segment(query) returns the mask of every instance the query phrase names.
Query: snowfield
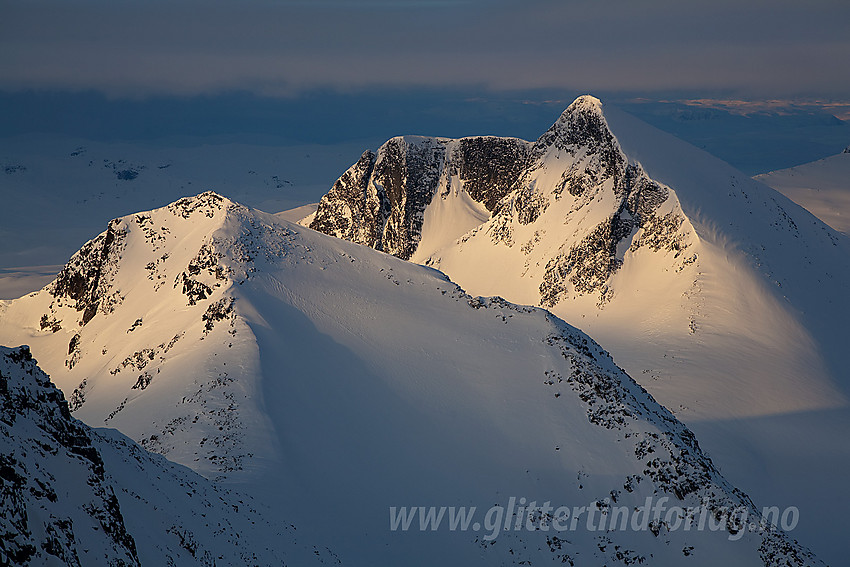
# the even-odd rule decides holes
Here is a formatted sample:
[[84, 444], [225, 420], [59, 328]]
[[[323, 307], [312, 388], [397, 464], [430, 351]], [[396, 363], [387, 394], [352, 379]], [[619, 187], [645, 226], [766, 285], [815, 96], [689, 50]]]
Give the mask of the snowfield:
[[756, 179], [772, 187], [790, 199], [804, 207], [837, 231], [850, 236], [850, 151], [846, 150], [839, 154], [809, 163], [756, 176]]
[[[293, 145], [275, 146], [236, 140], [223, 141], [212, 138], [167, 139], [147, 142], [105, 142], [46, 135], [0, 136], [0, 194], [5, 199], [0, 215], [0, 269], [24, 272], [23, 267], [63, 264], [83, 243], [102, 230], [105, 220], [162, 206], [181, 197], [214, 189], [248, 205], [273, 213], [315, 201], [364, 142], [329, 145]], [[0, 272], [0, 298], [15, 298], [20, 287], [8, 289]], [[44, 282], [23, 291], [28, 292], [44, 286]]]

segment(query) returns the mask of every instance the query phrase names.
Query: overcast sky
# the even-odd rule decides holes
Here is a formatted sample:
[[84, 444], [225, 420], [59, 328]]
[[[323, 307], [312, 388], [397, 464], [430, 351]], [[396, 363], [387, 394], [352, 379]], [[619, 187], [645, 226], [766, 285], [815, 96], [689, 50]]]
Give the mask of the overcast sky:
[[845, 98], [850, 92], [850, 3], [845, 0], [819, 1], [713, 1], [379, 0], [247, 0], [226, 2], [218, 0], [51, 0], [17, 1], [0, 0], [0, 90], [34, 88], [96, 90], [114, 96], [211, 94], [237, 90], [263, 95], [296, 95], [306, 89], [329, 88], [345, 91], [394, 87], [470, 88], [484, 91], [545, 88], [597, 91], [723, 90], [751, 97], [823, 96]]

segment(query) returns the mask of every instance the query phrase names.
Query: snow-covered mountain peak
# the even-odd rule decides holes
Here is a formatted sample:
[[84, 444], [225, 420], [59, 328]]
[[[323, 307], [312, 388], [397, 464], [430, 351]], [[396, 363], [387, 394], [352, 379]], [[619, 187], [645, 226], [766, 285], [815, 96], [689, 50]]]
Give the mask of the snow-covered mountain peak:
[[234, 202], [227, 198], [213, 191], [207, 191], [193, 196], [187, 196], [172, 203], [167, 207], [171, 212], [184, 218], [188, 218], [195, 213], [199, 213], [209, 218], [213, 218], [217, 213], [229, 207], [235, 206]]
[[[195, 468], [211, 477], [242, 469], [246, 438], [260, 440], [265, 434], [261, 423], [251, 428], [241, 418], [240, 401], [250, 406], [251, 381], [236, 383], [240, 368], [232, 370], [216, 364], [216, 350], [227, 349], [247, 358], [254, 347], [245, 324], [235, 317], [233, 287], [246, 282], [263, 263], [285, 255], [291, 231], [277, 222], [273, 216], [248, 209], [210, 191], [157, 209], [112, 220], [104, 231], [73, 256], [51, 285], [15, 302], [0, 303], [0, 314], [26, 330], [30, 344], [51, 346], [40, 358], [68, 394], [72, 411], [90, 424], [118, 427], [148, 448], [187, 464], [199, 463]], [[194, 359], [171, 355], [190, 344], [207, 354]], [[146, 410], [133, 403], [143, 398], [160, 400]], [[174, 442], [176, 432], [191, 431], [187, 438]], [[109, 379], [93, 381], [95, 375], [107, 375]], [[251, 376], [250, 364], [240, 369]]]
[[586, 147], [593, 151], [602, 150], [611, 153], [617, 153], [619, 149], [614, 140], [604, 115], [602, 101], [590, 95], [584, 95], [579, 97], [567, 107], [557, 120], [538, 140], [535, 145], [535, 150], [540, 154], [553, 145], [560, 149], [565, 149], [574, 151], [582, 147]]
[[[123, 300], [114, 280], [119, 270], [119, 265], [127, 253], [127, 238], [132, 235], [131, 253], [154, 254], [167, 247], [169, 240], [180, 238], [183, 249], [196, 246], [194, 241], [203, 240], [222, 225], [228, 212], [245, 209], [212, 191], [184, 198], [160, 209], [114, 219], [108, 225], [107, 230], [84, 245], [67, 263], [54, 281], [45, 288], [56, 300], [50, 304], [51, 311], [42, 322], [42, 329], [55, 327], [59, 324], [53, 311], [61, 306], [72, 306], [80, 315], [78, 326], [83, 327], [99, 313], [109, 313]], [[183, 292], [191, 300], [209, 293], [207, 287], [187, 278], [184, 273]], [[145, 268], [152, 273], [157, 271], [156, 265], [167, 261], [172, 254], [164, 251]], [[199, 263], [208, 247], [200, 246], [198, 250], [197, 262], [187, 265], [189, 276], [200, 270]], [[141, 274], [133, 274], [130, 279], [137, 278]], [[141, 240], [147, 249], [142, 250]], [[165, 283], [159, 280], [159, 288]]]
[[579, 95], [568, 108], [574, 111], [578, 109], [589, 112], [596, 112], [602, 115], [602, 101], [598, 98], [592, 95]]
[[569, 128], [580, 120], [588, 121], [594, 119], [600, 122], [607, 128], [605, 120], [602, 101], [596, 97], [591, 95], [581, 95], [574, 100], [561, 114], [552, 127]]
[[[680, 271], [695, 259], [685, 254], [694, 237], [693, 231], [683, 214], [673, 191], [649, 177], [639, 163], [629, 161], [608, 125], [599, 100], [588, 95], [576, 100], [534, 144], [523, 170], [486, 222], [441, 249], [417, 254], [415, 260], [452, 272], [453, 257], [458, 254], [469, 256], [463, 262], [473, 261], [480, 273], [488, 272], [485, 263], [502, 266], [506, 260], [529, 284], [536, 282], [530, 293], [511, 296], [519, 301], [553, 307], [568, 298], [586, 300], [603, 309], [616, 291], [614, 277], [623, 265], [643, 249], [669, 270]], [[501, 248], [499, 261], [482, 250], [493, 245]]]
[[[764, 359], [742, 353], [776, 349], [797, 361], [780, 364], [768, 374], [782, 376], [793, 394], [767, 400], [765, 412], [831, 407], [846, 398], [827, 380], [803, 389], [792, 376], [803, 371], [820, 375], [824, 364], [808, 333], [824, 328], [823, 302], [812, 302], [812, 287], [830, 288], [829, 298], [846, 297], [846, 286], [834, 273], [850, 270], [843, 241], [792, 204], [718, 160], [613, 108], [605, 109], [596, 97], [579, 97], [525, 153], [513, 156], [504, 174], [486, 177], [500, 199], [486, 208], [467, 180], [446, 166], [436, 185], [417, 194], [422, 210], [408, 232], [403, 257], [442, 270], [467, 289], [484, 295], [497, 294], [516, 302], [544, 306], [572, 321], [589, 320], [581, 323], [629, 365], [633, 347], [618, 353], [614, 345], [634, 342], [622, 329], [633, 325], [653, 338], [655, 358], [662, 357], [675, 344], [688, 349], [696, 341], [737, 335], [747, 322], [765, 330], [742, 337], [723, 352], [741, 351], [740, 358]], [[368, 240], [360, 238], [356, 221], [345, 231], [326, 230], [343, 208], [371, 208], [356, 191], [343, 195], [332, 191], [323, 199], [312, 228], [371, 246]], [[631, 367], [633, 372], [647, 370], [654, 357], [641, 353], [641, 368]], [[801, 325], [798, 312], [786, 314], [789, 301], [810, 319]], [[364, 187], [382, 187], [379, 179], [363, 176]], [[761, 404], [743, 403], [735, 410], [746, 414]], [[695, 401], [675, 397], [675, 405], [690, 409]], [[817, 339], [834, 343], [834, 333], [827, 330]], [[399, 176], [420, 174], [412, 163]], [[793, 266], [799, 261], [816, 268], [801, 271]], [[689, 372], [697, 376], [713, 364]], [[830, 307], [826, 317], [840, 319]], [[731, 408], [726, 402], [709, 411]], [[730, 373], [723, 371], [719, 379], [725, 381]], [[406, 202], [404, 190], [396, 201]], [[472, 162], [477, 168], [487, 157]]]

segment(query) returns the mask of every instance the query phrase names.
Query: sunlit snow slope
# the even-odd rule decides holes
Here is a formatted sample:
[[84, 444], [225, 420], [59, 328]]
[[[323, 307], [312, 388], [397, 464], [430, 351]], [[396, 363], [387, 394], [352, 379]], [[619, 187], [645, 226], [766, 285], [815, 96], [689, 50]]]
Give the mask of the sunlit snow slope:
[[0, 307], [0, 343], [28, 343], [41, 364], [67, 393], [75, 415], [91, 425], [113, 426], [150, 449], [206, 475], [257, 495], [295, 519], [301, 536], [330, 548], [347, 564], [493, 565], [543, 562], [680, 565], [815, 563], [806, 551], [776, 532], [672, 530], [663, 521], [646, 530], [505, 531], [492, 544], [480, 529], [392, 532], [387, 519], [390, 506], [477, 506], [481, 514], [495, 504], [506, 506], [510, 497], [570, 506], [643, 506], [647, 497], [668, 497], [683, 507], [704, 503], [719, 519], [734, 505], [755, 513], [755, 505], [723, 479], [687, 429], [628, 377], [594, 341], [544, 310], [468, 295], [439, 272], [309, 230], [207, 193], [162, 208], [111, 221], [106, 231], [85, 246], [46, 289]]
[[[760, 497], [799, 506], [810, 520], [807, 533], [838, 554], [841, 528], [840, 510], [823, 517], [820, 512], [831, 500], [850, 500], [850, 491], [839, 472], [850, 467], [848, 394], [850, 383], [844, 354], [850, 317], [850, 242], [793, 202], [721, 161], [614, 108], [604, 108], [598, 99], [580, 96], [535, 143], [509, 141], [517, 150], [513, 169], [501, 153], [494, 160], [506, 174], [479, 190], [487, 150], [472, 163], [450, 149], [463, 140], [396, 138], [380, 149], [374, 164], [388, 163], [394, 176], [350, 169], [322, 200], [311, 227], [381, 249], [439, 269], [474, 294], [498, 294], [518, 303], [544, 306], [592, 335], [653, 395], [693, 427], [733, 478]], [[410, 232], [406, 247], [388, 247], [385, 240], [363, 238], [358, 227], [373, 226], [350, 213], [364, 207], [391, 229], [394, 211], [407, 211], [416, 203], [407, 225], [422, 228]], [[465, 201], [483, 204], [482, 194], [491, 197], [487, 218], [470, 230]], [[431, 164], [414, 158], [431, 146], [443, 146], [446, 157]], [[390, 144], [408, 143], [407, 160], [391, 159]]]

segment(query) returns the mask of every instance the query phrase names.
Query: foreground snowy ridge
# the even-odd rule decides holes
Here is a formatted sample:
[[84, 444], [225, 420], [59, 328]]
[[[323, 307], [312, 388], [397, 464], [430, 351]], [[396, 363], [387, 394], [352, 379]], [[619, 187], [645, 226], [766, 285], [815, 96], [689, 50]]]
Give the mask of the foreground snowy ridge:
[[279, 520], [279, 510], [273, 514], [247, 496], [230, 492], [183, 468], [147, 452], [116, 431], [93, 429], [71, 417], [64, 396], [38, 367], [27, 346], [14, 349], [0, 348], [0, 389], [3, 395], [0, 410], [0, 495], [0, 563], [7, 565], [214, 565], [284, 564], [291, 559], [302, 564], [319, 563], [319, 557], [331, 558], [329, 551], [299, 546], [294, 537], [294, 526]]
[[507, 532], [491, 543], [471, 533], [444, 532], [390, 533], [386, 512], [392, 506], [453, 503], [484, 508], [511, 495], [598, 506], [640, 507], [646, 499], [667, 497], [685, 507], [704, 505], [719, 519], [739, 508], [758, 518], [758, 509], [719, 474], [690, 431], [628, 377], [592, 339], [542, 309], [518, 306], [498, 298], [473, 298], [438, 272], [284, 222], [209, 192], [151, 211], [117, 219], [72, 258], [54, 282], [41, 291], [0, 306], [2, 343], [27, 343], [56, 382], [68, 392], [75, 415], [91, 424], [115, 427], [149, 449], [255, 495], [294, 518], [309, 539], [334, 550], [343, 562], [361, 565], [383, 562], [484, 564], [532, 561], [680, 564], [684, 559], [699, 564], [733, 560], [744, 564], [816, 564], [811, 554], [781, 533], [755, 530], [689, 531], [673, 529], [663, 517], [646, 531]]

